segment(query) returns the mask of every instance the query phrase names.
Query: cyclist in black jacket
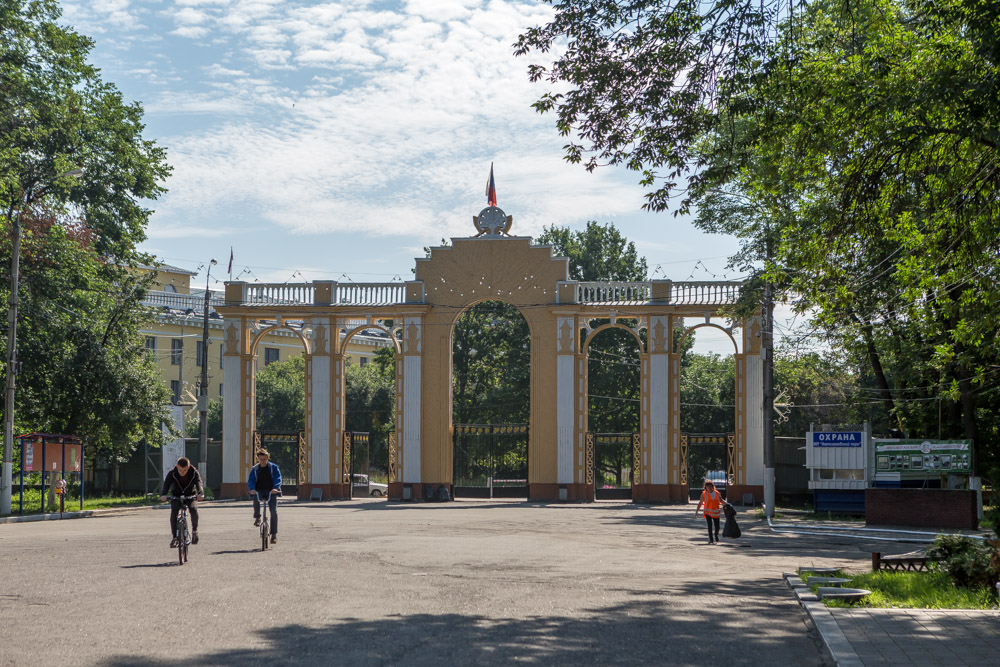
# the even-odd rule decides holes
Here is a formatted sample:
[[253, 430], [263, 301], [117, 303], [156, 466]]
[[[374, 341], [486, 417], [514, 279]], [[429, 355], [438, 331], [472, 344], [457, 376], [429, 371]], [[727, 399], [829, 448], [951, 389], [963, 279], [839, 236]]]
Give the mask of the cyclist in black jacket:
[[[188, 507], [191, 518], [192, 528], [191, 542], [196, 545], [199, 541], [198, 532], [198, 524], [199, 520], [196, 500], [204, 500], [202, 479], [199, 472], [186, 457], [180, 457], [177, 462], [176, 466], [167, 473], [160, 496], [161, 502], [166, 500], [168, 496], [196, 496], [196, 499], [183, 500], [184, 504]], [[177, 518], [182, 500], [172, 497], [171, 504], [170, 523], [172, 539], [170, 549], [178, 546], [176, 537], [177, 527]]]

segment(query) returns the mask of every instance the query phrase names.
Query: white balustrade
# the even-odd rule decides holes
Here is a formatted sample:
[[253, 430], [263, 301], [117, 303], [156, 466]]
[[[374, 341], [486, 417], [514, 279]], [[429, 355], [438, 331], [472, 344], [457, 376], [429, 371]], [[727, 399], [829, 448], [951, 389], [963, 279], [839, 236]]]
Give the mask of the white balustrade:
[[338, 283], [334, 285], [333, 304], [368, 305], [388, 305], [406, 302], [405, 284], [399, 283]]
[[309, 304], [313, 303], [314, 288], [312, 283], [247, 283], [245, 287], [245, 294], [243, 304], [252, 306], [277, 305]]
[[[583, 304], [613, 304], [632, 305], [648, 303], [652, 297], [652, 282], [581, 282], [576, 284], [576, 302]], [[732, 282], [710, 281], [712, 282], [671, 282], [670, 297], [668, 303], [682, 305], [726, 305], [735, 303], [739, 297], [741, 283]]]

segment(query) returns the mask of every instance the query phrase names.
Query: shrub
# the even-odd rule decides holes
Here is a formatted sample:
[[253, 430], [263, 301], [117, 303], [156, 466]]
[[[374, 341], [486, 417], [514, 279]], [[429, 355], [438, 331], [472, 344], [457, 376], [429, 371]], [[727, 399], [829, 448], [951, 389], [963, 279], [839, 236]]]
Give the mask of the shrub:
[[991, 587], [1000, 577], [1000, 558], [993, 543], [988, 544], [966, 536], [956, 535], [939, 535], [926, 553], [932, 562], [933, 569], [947, 573], [956, 585], [968, 588]]

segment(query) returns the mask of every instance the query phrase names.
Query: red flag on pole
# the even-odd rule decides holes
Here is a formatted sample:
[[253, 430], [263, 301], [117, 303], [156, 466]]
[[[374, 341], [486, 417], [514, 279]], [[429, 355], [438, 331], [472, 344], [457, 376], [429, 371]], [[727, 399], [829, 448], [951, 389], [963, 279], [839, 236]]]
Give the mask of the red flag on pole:
[[228, 273], [231, 279], [233, 261], [234, 257], [233, 253], [233, 249], [231, 246], [231, 252], [228, 267]]
[[490, 175], [486, 187], [486, 195], [489, 206], [496, 206], [497, 204], [496, 194], [493, 170], [493, 164], [491, 163]]

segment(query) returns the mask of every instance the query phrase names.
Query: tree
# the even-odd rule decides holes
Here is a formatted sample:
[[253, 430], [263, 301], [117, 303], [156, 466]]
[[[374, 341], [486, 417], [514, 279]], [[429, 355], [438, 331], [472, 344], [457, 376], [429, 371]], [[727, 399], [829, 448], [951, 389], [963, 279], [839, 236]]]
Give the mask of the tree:
[[[126, 104], [114, 86], [101, 80], [96, 69], [86, 62], [92, 41], [57, 24], [61, 12], [52, 0], [9, 0], [0, 7], [0, 217], [2, 235], [2, 298], [8, 300], [12, 232], [15, 226], [24, 228], [18, 332], [18, 357], [22, 365], [15, 412], [17, 429], [75, 433], [88, 443], [88, 453], [126, 453], [143, 441], [159, 443], [166, 416], [167, 392], [158, 379], [153, 362], [146, 357], [138, 328], [148, 314], [140, 304], [149, 282], [131, 275], [129, 268], [147, 259], [135, 246], [144, 238], [149, 212], [140, 202], [156, 198], [163, 190], [158, 184], [169, 174], [162, 149], [142, 138], [142, 109], [136, 104]], [[65, 174], [83, 168], [83, 176], [77, 182]]]
[[261, 431], [301, 431], [305, 424], [305, 359], [301, 355], [282, 362], [271, 363], [258, 371], [256, 379], [257, 417], [256, 428]]
[[698, 205], [698, 224], [709, 231], [735, 234], [745, 241], [733, 264], [754, 273], [745, 306], [759, 304], [757, 285], [778, 285], [800, 310], [815, 313], [821, 332], [850, 358], [862, 358], [881, 398], [884, 421], [921, 436], [937, 421], [944, 436], [965, 436], [981, 442], [981, 464], [1000, 455], [980, 434], [997, 432], [995, 400], [1000, 359], [990, 342], [1000, 326], [1000, 228], [998, 155], [1000, 118], [999, 5], [977, 0], [825, 0], [781, 6], [780, 2], [588, 1], [558, 3], [553, 21], [520, 37], [516, 53], [545, 52], [565, 36], [569, 45], [550, 65], [529, 67], [530, 78], [568, 87], [568, 92], [545, 93], [535, 105], [539, 111], [556, 111], [559, 131], [576, 135], [566, 157], [593, 168], [603, 160], [641, 172], [649, 209], [664, 210], [678, 194], [678, 212]]

